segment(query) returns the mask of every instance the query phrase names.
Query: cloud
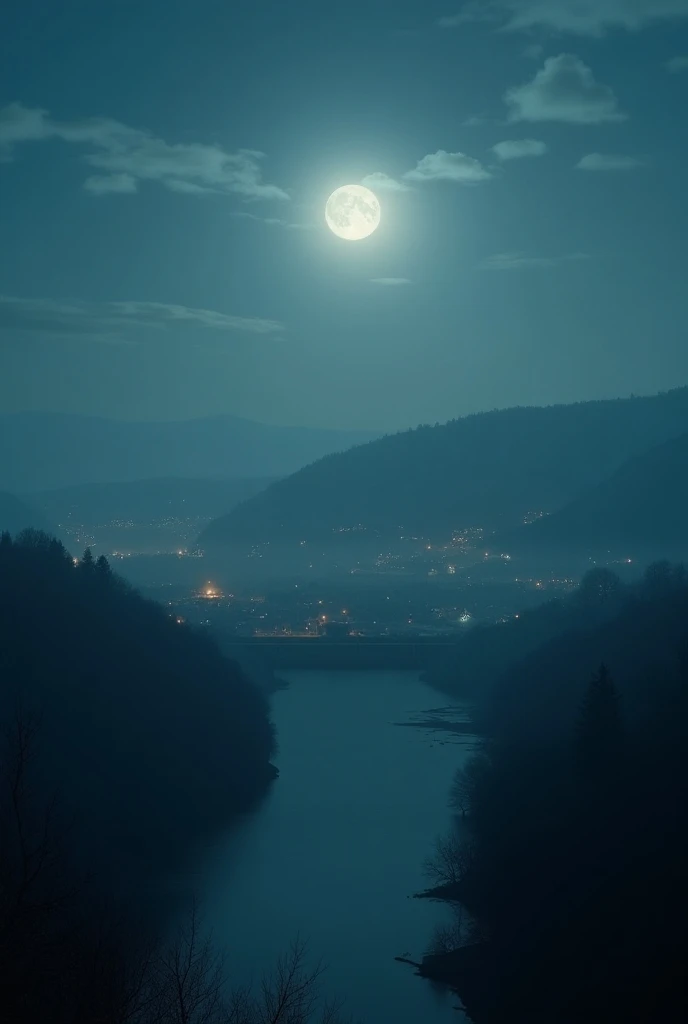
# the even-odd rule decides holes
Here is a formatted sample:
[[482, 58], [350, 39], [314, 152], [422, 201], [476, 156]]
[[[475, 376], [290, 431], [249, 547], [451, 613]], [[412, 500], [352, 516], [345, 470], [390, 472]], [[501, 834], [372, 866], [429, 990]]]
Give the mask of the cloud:
[[187, 325], [222, 332], [241, 332], [262, 335], [277, 335], [283, 333], [284, 326], [276, 321], [258, 318], [232, 316], [214, 310], [200, 309], [174, 304], [135, 301], [94, 303], [82, 302], [63, 302], [50, 299], [27, 299], [0, 295], [0, 329], [67, 336], [89, 336], [97, 340], [125, 340], [126, 334], [133, 328], [148, 328], [165, 329]]
[[501, 161], [541, 156], [547, 153], [548, 147], [544, 142], [532, 139], [524, 139], [520, 140], [508, 140], [497, 143], [491, 149]]
[[553, 257], [545, 257], [531, 256], [524, 252], [513, 252], [499, 253], [488, 257], [479, 264], [479, 269], [508, 271], [513, 270], [550, 268], [566, 262], [586, 260], [590, 257], [584, 253], [574, 253]]
[[440, 28], [451, 29], [475, 22], [487, 22], [499, 20], [500, 15], [494, 4], [488, 0], [470, 0], [456, 13], [443, 16], [437, 19], [436, 23]]
[[231, 216], [238, 218], [251, 220], [273, 226], [280, 226], [288, 229], [301, 230], [311, 230], [315, 225], [311, 223], [291, 222], [283, 218], [262, 216], [246, 211], [238, 210], [231, 212]]
[[409, 191], [409, 186], [389, 176], [383, 172], [374, 172], [362, 178], [361, 184], [373, 190], [390, 191], [394, 191], [398, 192]]
[[666, 68], [670, 74], [677, 74], [688, 70], [688, 56], [676, 56], [666, 62]]
[[145, 130], [137, 129], [108, 118], [91, 118], [79, 121], [58, 121], [51, 119], [46, 111], [13, 103], [0, 110], [0, 153], [5, 160], [12, 159], [17, 146], [33, 142], [56, 140], [86, 147], [85, 162], [104, 174], [87, 178], [83, 186], [94, 194], [135, 192], [140, 181], [157, 181], [172, 191], [196, 194], [211, 192], [240, 195], [247, 199], [289, 199], [288, 194], [278, 186], [263, 182], [260, 164], [264, 157], [259, 151], [244, 149], [230, 152], [215, 144], [193, 143], [169, 143]]
[[617, 99], [611, 88], [596, 81], [591, 69], [576, 55], [563, 53], [555, 57], [549, 57], [530, 83], [510, 88], [504, 95], [505, 102], [509, 108], [509, 120], [513, 122], [527, 121], [532, 122], [556, 121], [580, 124], [595, 124], [625, 120], [628, 116], [619, 110]]
[[570, 33], [585, 36], [600, 37], [609, 29], [639, 30], [654, 22], [688, 17], [688, 0], [491, 0], [489, 6], [501, 11], [506, 18], [505, 30], [513, 31], [540, 28], [559, 33]]
[[602, 154], [596, 152], [585, 155], [581, 159], [575, 166], [579, 169], [587, 171], [627, 171], [646, 166], [647, 160], [625, 155]]
[[371, 279], [371, 283], [372, 283], [384, 286], [390, 286], [392, 287], [408, 285], [412, 283], [410, 279], [402, 277], [383, 277]]
[[473, 183], [489, 179], [492, 175], [479, 161], [460, 152], [450, 153], [442, 150], [424, 156], [418, 163], [416, 168], [405, 173], [404, 178], [408, 180], [423, 182], [437, 180], [445, 180], [460, 183]]
[[584, 36], [599, 37], [613, 29], [637, 31], [652, 23], [688, 17], [688, 0], [469, 0], [457, 14], [443, 17], [437, 23], [444, 28], [455, 28], [470, 22], [496, 21], [502, 31], [528, 31], [534, 29], [543, 29], [555, 33], [569, 33]]
[[138, 187], [136, 179], [132, 175], [125, 173], [102, 176], [91, 176], [84, 181], [83, 185], [84, 189], [96, 195], [102, 195], [110, 193], [117, 193], [122, 194], [138, 192]]

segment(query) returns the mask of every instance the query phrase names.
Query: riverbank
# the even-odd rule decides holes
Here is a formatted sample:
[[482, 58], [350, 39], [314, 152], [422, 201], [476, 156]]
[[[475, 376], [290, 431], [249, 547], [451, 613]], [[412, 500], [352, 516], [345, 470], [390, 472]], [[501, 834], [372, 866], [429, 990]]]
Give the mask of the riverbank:
[[[279, 741], [279, 779], [259, 808], [202, 851], [189, 871], [218, 945], [231, 951], [233, 977], [259, 980], [299, 933], [307, 941], [313, 957], [330, 966], [323, 977], [324, 994], [333, 999], [346, 997], [345, 1015], [369, 1024], [389, 1020], [399, 1024], [461, 1024], [456, 998], [447, 986], [436, 987], [415, 976], [412, 969], [394, 961], [394, 955], [409, 950], [408, 958], [420, 962], [437, 929], [447, 924], [447, 909], [438, 903], [408, 898], [423, 885], [422, 865], [435, 836], [447, 826], [446, 797], [454, 771], [470, 753], [468, 737], [429, 727], [399, 728], [393, 723], [434, 719], [440, 703], [414, 672], [294, 672], [287, 675], [288, 687], [271, 697], [271, 710]], [[456, 722], [466, 718], [462, 707], [452, 709]]]

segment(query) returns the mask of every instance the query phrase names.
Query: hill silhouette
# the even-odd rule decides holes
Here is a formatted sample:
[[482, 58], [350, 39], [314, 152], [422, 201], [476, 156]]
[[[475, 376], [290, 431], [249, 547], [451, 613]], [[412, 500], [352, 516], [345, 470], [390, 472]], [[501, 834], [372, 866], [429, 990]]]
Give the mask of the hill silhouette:
[[536, 408], [521, 407], [473, 415], [433, 427], [427, 426], [379, 439], [338, 454], [329, 455], [280, 481], [207, 527], [199, 542], [207, 548], [235, 543], [328, 538], [338, 529], [362, 525], [368, 532], [397, 536], [400, 528], [409, 533], [446, 536], [452, 529], [478, 526], [490, 531], [516, 527], [531, 510], [553, 511], [575, 498], [582, 490], [602, 482], [629, 459], [656, 445], [688, 430], [688, 387], [657, 395]]
[[272, 482], [270, 478], [202, 479], [162, 478], [132, 481], [82, 484], [31, 494], [31, 502], [45, 511], [52, 522], [62, 522], [69, 513], [78, 523], [100, 523], [120, 519], [148, 521], [165, 516], [203, 517], [210, 518], [224, 514], [241, 501], [253, 496]]
[[688, 432], [656, 446], [624, 463], [615, 473], [554, 513], [499, 539], [504, 550], [533, 554], [567, 550], [608, 551], [645, 558], [660, 554], [664, 557], [684, 557], [688, 552]]
[[16, 533], [28, 527], [44, 528], [45, 524], [43, 515], [33, 506], [6, 492], [0, 492], [0, 532], [5, 531]]
[[278, 477], [290, 473], [324, 455], [370, 439], [374, 433], [269, 426], [232, 416], [219, 416], [174, 422], [131, 422], [64, 414], [22, 413], [0, 417], [0, 449], [4, 453], [0, 471], [0, 488], [22, 493], [93, 482], [128, 481], [165, 477], [221, 478]]
[[39, 744], [42, 793], [58, 792], [66, 813], [74, 819], [77, 838], [70, 841], [86, 865], [95, 859], [113, 889], [127, 871], [143, 881], [176, 861], [201, 834], [226, 824], [234, 814], [252, 804], [272, 776], [273, 733], [265, 699], [235, 664], [225, 659], [211, 640], [170, 616], [160, 604], [145, 600], [111, 571], [104, 557], [95, 562], [88, 552], [76, 565], [58, 540], [31, 529], [12, 540], [6, 532], [0, 542], [0, 728], [5, 729], [18, 709], [40, 719]]

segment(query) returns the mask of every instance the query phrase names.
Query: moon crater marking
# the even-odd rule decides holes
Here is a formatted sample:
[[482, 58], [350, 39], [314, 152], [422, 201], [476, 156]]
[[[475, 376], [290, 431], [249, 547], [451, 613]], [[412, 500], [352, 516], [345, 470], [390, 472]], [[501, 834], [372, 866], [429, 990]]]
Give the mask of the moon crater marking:
[[345, 185], [335, 190], [328, 198], [325, 210], [325, 221], [332, 231], [341, 238], [348, 240], [360, 240], [368, 236], [378, 227], [380, 220], [380, 205], [378, 199], [370, 189], [360, 185]]

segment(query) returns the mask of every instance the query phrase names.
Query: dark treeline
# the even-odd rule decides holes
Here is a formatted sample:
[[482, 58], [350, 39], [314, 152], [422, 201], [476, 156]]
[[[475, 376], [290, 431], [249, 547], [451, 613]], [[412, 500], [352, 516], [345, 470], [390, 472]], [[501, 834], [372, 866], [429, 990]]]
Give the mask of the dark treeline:
[[495, 683], [516, 663], [548, 642], [568, 631], [592, 629], [614, 617], [625, 607], [672, 586], [681, 587], [688, 578], [688, 572], [681, 566], [673, 566], [666, 561], [658, 561], [649, 567], [642, 582], [635, 585], [624, 584], [616, 573], [606, 567], [597, 567], [588, 571], [574, 592], [519, 611], [518, 615], [504, 622], [476, 626], [462, 637], [444, 661], [427, 673], [429, 682], [451, 695], [462, 696], [483, 695], [490, 692]]
[[488, 1024], [525, 1020], [545, 1024], [573, 1024], [582, 1021], [673, 1022], [684, 1018], [685, 902], [683, 876], [688, 850], [685, 803], [688, 774], [688, 576], [683, 568], [661, 563], [650, 567], [641, 583], [625, 589], [609, 572], [589, 574], [571, 608], [597, 600], [599, 621], [576, 625], [562, 617], [563, 630], [506, 670], [481, 698], [478, 713], [487, 737], [483, 748], [456, 777], [450, 801], [460, 815], [455, 832], [439, 841], [427, 869], [439, 892], [469, 913], [471, 923], [439, 937], [436, 950], [425, 959], [422, 972], [454, 983], [475, 1021]]
[[78, 824], [81, 808], [88, 808], [88, 834], [82, 838], [86, 849], [97, 832], [105, 848], [138, 858], [176, 847], [253, 801], [269, 777], [274, 738], [266, 701], [239, 669], [223, 657], [212, 641], [169, 616], [161, 605], [143, 599], [110, 569], [105, 557], [94, 561], [89, 551], [76, 565], [60, 543], [46, 534], [28, 529], [13, 542], [5, 533], [0, 542], [0, 671], [3, 683], [0, 711], [5, 719], [18, 706], [41, 718], [41, 759], [46, 776], [65, 794]]
[[[206, 638], [170, 617], [160, 605], [146, 601], [113, 573], [104, 557], [94, 561], [89, 552], [76, 564], [56, 539], [29, 529], [13, 540], [6, 532], [0, 540], [0, 1015], [14, 1024], [160, 1022], [234, 1021], [239, 1024], [270, 1020], [267, 1004], [246, 1002], [240, 1015], [220, 1002], [220, 963], [201, 939], [195, 918], [171, 948], [150, 946], [163, 909], [150, 894], [166, 870], [179, 866], [192, 844], [256, 803], [275, 774], [270, 762], [275, 740], [264, 695]], [[294, 978], [308, 978], [301, 947], [282, 964], [291, 981], [277, 973], [270, 984], [294, 986]], [[185, 958], [196, 966], [186, 973], [184, 1005], [168, 1005]]]

